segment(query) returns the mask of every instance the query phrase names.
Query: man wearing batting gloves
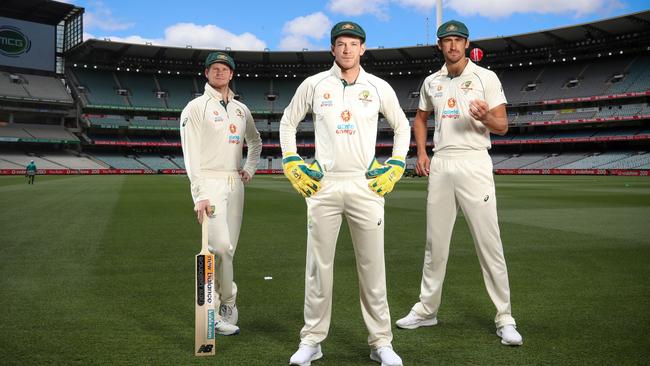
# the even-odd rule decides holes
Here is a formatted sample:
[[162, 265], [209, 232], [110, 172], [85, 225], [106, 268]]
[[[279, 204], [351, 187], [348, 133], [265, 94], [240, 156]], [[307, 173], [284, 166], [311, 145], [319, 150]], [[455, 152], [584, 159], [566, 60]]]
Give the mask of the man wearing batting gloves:
[[[340, 22], [331, 29], [331, 52], [335, 60], [331, 69], [309, 77], [299, 86], [280, 123], [280, 139], [283, 156], [283, 169], [294, 188], [306, 198], [308, 229], [305, 282], [304, 317], [305, 324], [300, 333], [301, 342], [298, 349], [290, 358], [290, 365], [307, 365], [323, 356], [320, 343], [328, 336], [331, 314], [334, 256], [339, 229], [344, 215], [350, 229], [356, 258], [362, 314], [369, 333], [368, 342], [371, 348], [370, 359], [385, 365], [402, 365], [402, 359], [391, 349], [392, 335], [386, 289], [384, 254], [384, 195], [390, 192], [403, 173], [410, 139], [410, 128], [393, 89], [385, 81], [365, 72], [360, 65], [360, 59], [365, 51], [365, 32], [358, 24], [351, 22]], [[309, 167], [296, 152], [296, 128], [308, 113], [312, 113], [315, 133], [315, 161]], [[393, 156], [380, 165], [375, 158], [375, 147], [379, 112], [384, 115], [394, 131]]]
[[[469, 45], [467, 26], [460, 22], [453, 20], [441, 25], [437, 31], [438, 45], [446, 61], [441, 70], [426, 78], [421, 88], [419, 105], [414, 124], [414, 130], [418, 157], [416, 170], [419, 175], [428, 177], [427, 216], [427, 238], [419, 302], [414, 305], [409, 314], [395, 322], [399, 328], [410, 329], [437, 324], [437, 319], [453, 227], [455, 222], [458, 206], [462, 209], [472, 235], [488, 293], [497, 310], [495, 319], [497, 334], [504, 345], [521, 345], [523, 341], [515, 326], [515, 321], [511, 314], [510, 292], [507, 271], [498, 223], [494, 181], [492, 173], [492, 161], [487, 151], [491, 146], [489, 133], [504, 135], [507, 131], [506, 99], [500, 82], [495, 73], [471, 62], [464, 54]], [[427, 130], [427, 119], [433, 111], [435, 116], [434, 155], [430, 161], [426, 150]]]
[[[244, 184], [249, 182], [254, 174], [260, 157], [262, 146], [260, 137], [249, 109], [242, 103], [234, 99], [234, 92], [228, 87], [235, 68], [234, 60], [227, 54], [220, 52], [212, 52], [206, 58], [204, 71], [207, 81], [204, 94], [189, 102], [181, 114], [181, 139], [185, 165], [191, 185], [191, 192], [198, 221], [209, 220], [208, 243], [211, 251], [217, 259], [215, 275], [221, 302], [220, 317], [216, 323], [216, 333], [224, 335], [238, 334], [238, 311], [236, 305], [237, 287], [233, 279], [233, 259], [237, 245], [242, 221], [244, 197]], [[240, 168], [244, 139], [248, 147], [246, 163]]]

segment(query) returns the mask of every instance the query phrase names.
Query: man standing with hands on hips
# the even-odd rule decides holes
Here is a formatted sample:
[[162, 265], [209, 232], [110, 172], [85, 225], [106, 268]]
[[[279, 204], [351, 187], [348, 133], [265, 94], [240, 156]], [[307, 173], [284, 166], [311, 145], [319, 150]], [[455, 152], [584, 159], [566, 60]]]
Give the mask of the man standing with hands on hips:
[[[504, 345], [521, 345], [523, 341], [511, 312], [509, 283], [498, 223], [497, 210], [491, 159], [487, 151], [491, 146], [489, 133], [504, 135], [507, 131], [506, 99], [500, 82], [495, 73], [471, 62], [465, 55], [469, 44], [467, 27], [459, 21], [451, 20], [441, 25], [437, 31], [438, 45], [446, 61], [441, 70], [426, 78], [421, 88], [419, 105], [414, 124], [414, 130], [418, 157], [416, 170], [419, 175], [429, 177], [427, 203], [427, 238], [419, 302], [414, 305], [409, 314], [395, 322], [399, 328], [408, 329], [436, 325], [453, 226], [455, 222], [458, 206], [462, 209], [472, 235], [483, 274], [486, 289], [497, 310], [495, 321], [498, 335]], [[434, 155], [431, 161], [426, 151], [427, 129], [427, 119], [433, 111], [435, 116]]]
[[[234, 99], [234, 92], [228, 87], [235, 68], [234, 60], [227, 54], [222, 52], [212, 52], [206, 57], [204, 71], [207, 81], [204, 94], [190, 101], [181, 113], [181, 140], [185, 166], [191, 185], [191, 194], [195, 204], [194, 208], [199, 222], [208, 219], [208, 242], [210, 251], [215, 255], [217, 261], [215, 274], [218, 293], [221, 299], [220, 316], [215, 324], [216, 334], [231, 335], [239, 333], [238, 323], [238, 311], [236, 305], [237, 287], [233, 279], [233, 259], [237, 245], [242, 221], [244, 200], [244, 183], [248, 183], [254, 174], [260, 157], [262, 146], [261, 140], [250, 111], [244, 104]], [[244, 139], [248, 147], [246, 163], [240, 168]]]
[[[280, 123], [280, 139], [283, 156], [283, 167], [285, 174], [297, 191], [306, 197], [308, 230], [305, 279], [304, 324], [300, 334], [300, 347], [290, 358], [290, 365], [307, 366], [323, 356], [320, 344], [328, 336], [331, 314], [334, 257], [338, 234], [344, 215], [350, 229], [356, 259], [362, 315], [369, 333], [368, 342], [371, 348], [370, 359], [386, 366], [400, 366], [403, 362], [391, 347], [392, 335], [386, 289], [384, 251], [384, 195], [390, 192], [403, 173], [410, 140], [410, 128], [393, 89], [383, 80], [364, 71], [359, 61], [365, 50], [365, 32], [358, 24], [351, 22], [340, 22], [331, 29], [331, 51], [335, 61], [331, 69], [309, 77], [299, 86]], [[296, 128], [308, 113], [312, 113], [315, 133], [315, 162], [309, 167], [297, 153], [296, 140]], [[380, 165], [375, 158], [378, 113], [384, 114], [394, 132], [393, 156]]]

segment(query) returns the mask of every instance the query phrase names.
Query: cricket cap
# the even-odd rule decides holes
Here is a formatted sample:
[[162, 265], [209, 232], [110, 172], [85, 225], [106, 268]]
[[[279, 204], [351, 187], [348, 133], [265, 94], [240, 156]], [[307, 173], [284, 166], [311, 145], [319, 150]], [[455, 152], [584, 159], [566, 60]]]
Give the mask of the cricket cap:
[[213, 52], [207, 55], [205, 62], [205, 68], [209, 68], [213, 63], [221, 63], [225, 64], [231, 68], [231, 70], [235, 70], [235, 63], [232, 57], [227, 54], [223, 52]]
[[335, 24], [331, 30], [331, 44], [334, 45], [335, 41], [339, 36], [346, 35], [360, 38], [363, 44], [364, 42], [365, 44], [366, 36], [365, 32], [361, 26], [356, 23], [349, 21], [345, 21]]
[[468, 38], [469, 32], [467, 26], [463, 23], [459, 21], [455, 20], [451, 20], [444, 23], [438, 28], [437, 33], [437, 37], [440, 39], [450, 36], [459, 36], [464, 38]]

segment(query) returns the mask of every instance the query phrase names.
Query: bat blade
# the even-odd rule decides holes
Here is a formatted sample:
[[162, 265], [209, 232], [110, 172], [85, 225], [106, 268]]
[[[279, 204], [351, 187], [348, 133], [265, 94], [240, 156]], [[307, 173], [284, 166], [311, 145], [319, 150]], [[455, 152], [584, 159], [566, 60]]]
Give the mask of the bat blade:
[[195, 352], [195, 356], [211, 356], [215, 355], [215, 291], [215, 260], [214, 255], [209, 252], [207, 242], [207, 226], [208, 218], [204, 216], [202, 227], [202, 248], [200, 253], [196, 255], [195, 260]]

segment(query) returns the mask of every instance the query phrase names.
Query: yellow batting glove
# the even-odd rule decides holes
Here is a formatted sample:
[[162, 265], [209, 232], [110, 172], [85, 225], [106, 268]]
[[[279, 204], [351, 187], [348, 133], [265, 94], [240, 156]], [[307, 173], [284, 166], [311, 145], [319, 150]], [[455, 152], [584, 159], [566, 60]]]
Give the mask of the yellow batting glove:
[[321, 186], [319, 182], [323, 176], [322, 170], [318, 162], [316, 161], [309, 166], [307, 166], [303, 159], [296, 153], [288, 153], [284, 155], [282, 162], [284, 174], [289, 180], [296, 191], [304, 197], [309, 197], [315, 194], [319, 190]]
[[374, 158], [366, 174], [367, 178], [372, 179], [368, 185], [371, 190], [375, 191], [378, 195], [383, 196], [393, 190], [395, 185], [401, 178], [405, 169], [405, 159], [401, 157], [391, 157], [382, 165]]

